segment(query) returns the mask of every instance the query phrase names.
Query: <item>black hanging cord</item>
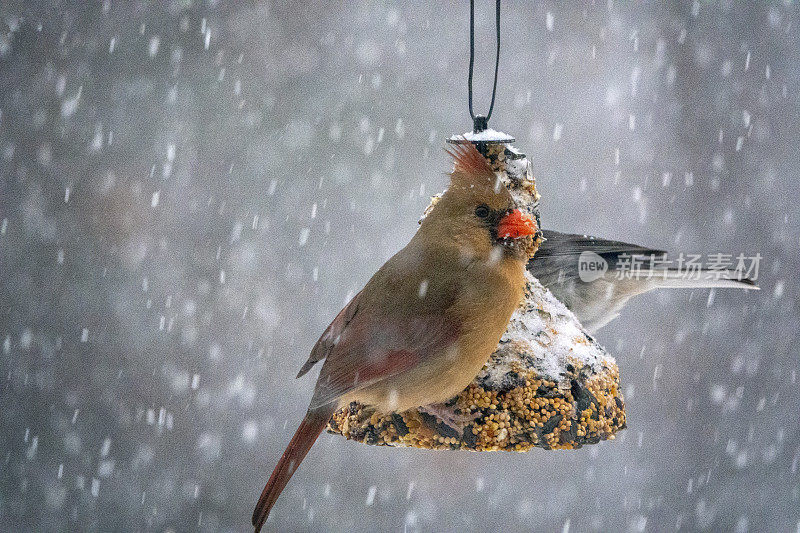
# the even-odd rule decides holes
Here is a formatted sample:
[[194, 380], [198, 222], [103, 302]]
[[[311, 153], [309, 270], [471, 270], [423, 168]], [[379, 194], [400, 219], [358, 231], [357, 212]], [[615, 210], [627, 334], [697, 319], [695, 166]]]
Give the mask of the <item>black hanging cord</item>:
[[477, 133], [486, 129], [494, 107], [497, 84], [499, 66], [500, 46], [500, 0], [496, 0], [496, 57], [492, 95], [489, 109], [486, 116], [475, 115], [473, 109], [473, 83], [474, 51], [475, 47], [474, 42], [474, 0], [470, 0], [470, 55], [468, 81], [468, 97], [469, 111], [474, 124], [473, 131]]

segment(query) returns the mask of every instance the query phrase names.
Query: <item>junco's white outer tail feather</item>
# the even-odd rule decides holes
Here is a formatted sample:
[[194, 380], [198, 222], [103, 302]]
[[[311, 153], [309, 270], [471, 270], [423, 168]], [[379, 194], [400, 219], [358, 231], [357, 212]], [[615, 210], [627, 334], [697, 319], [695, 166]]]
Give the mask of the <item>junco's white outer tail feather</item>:
[[675, 269], [668, 269], [665, 274], [660, 271], [654, 271], [653, 278], [649, 281], [655, 286], [652, 288], [688, 288], [692, 289], [705, 288], [735, 288], [747, 290], [758, 290], [759, 288], [753, 281], [747, 278], [737, 279], [733, 271], [727, 270], [718, 271], [702, 270], [696, 274], [691, 276], [687, 276], [686, 272]]

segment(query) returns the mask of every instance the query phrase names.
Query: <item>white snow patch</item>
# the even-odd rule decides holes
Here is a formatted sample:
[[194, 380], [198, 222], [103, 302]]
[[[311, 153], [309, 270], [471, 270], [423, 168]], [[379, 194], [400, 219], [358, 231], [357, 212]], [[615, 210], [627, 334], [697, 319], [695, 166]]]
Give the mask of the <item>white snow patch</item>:
[[[562, 380], [568, 364], [574, 360], [597, 371], [603, 366], [614, 362], [607, 352], [586, 333], [577, 318], [535, 278], [526, 272], [529, 295], [524, 305], [513, 314], [506, 332], [502, 338], [499, 352], [493, 364], [482, 372], [492, 384], [499, 385], [506, 374], [511, 371], [511, 363], [518, 358], [517, 352], [531, 356], [535, 370], [544, 378], [558, 382]], [[514, 342], [516, 350], [503, 350], [503, 346]]]
[[488, 128], [486, 130], [476, 133], [471, 131], [467, 132], [462, 135], [456, 135], [449, 138], [454, 141], [466, 140], [473, 142], [486, 142], [490, 141], [507, 143], [508, 142], [513, 142], [514, 138], [510, 135]]
[[371, 506], [373, 505], [377, 490], [377, 486], [373, 485], [369, 487], [367, 497], [365, 502], [366, 506]]
[[152, 36], [149, 41], [149, 48], [148, 52], [150, 57], [154, 57], [158, 52], [160, 45], [160, 38], [157, 36]]

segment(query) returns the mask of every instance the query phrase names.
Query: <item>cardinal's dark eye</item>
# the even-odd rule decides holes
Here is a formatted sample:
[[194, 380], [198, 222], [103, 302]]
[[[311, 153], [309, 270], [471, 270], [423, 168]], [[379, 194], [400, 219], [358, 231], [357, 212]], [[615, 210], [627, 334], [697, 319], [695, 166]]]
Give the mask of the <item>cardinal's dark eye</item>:
[[480, 218], [486, 218], [489, 216], [490, 212], [488, 206], [484, 205], [479, 205], [475, 210], [475, 215]]

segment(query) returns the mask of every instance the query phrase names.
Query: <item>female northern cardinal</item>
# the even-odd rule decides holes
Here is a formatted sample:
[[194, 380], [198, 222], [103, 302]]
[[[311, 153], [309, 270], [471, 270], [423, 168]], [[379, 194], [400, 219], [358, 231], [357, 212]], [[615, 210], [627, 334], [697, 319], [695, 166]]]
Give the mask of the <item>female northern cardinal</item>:
[[340, 407], [354, 401], [388, 412], [443, 402], [463, 390], [478, 373], [494, 351], [523, 295], [527, 249], [519, 239], [539, 236], [537, 226], [529, 215], [521, 211], [480, 152], [471, 144], [457, 144], [449, 153], [456, 160], [449, 187], [422, 223], [409, 244], [386, 262], [336, 317], [318, 341], [297, 377], [304, 375], [317, 361], [324, 361], [308, 411], [270, 477], [257, 504], [251, 522], [259, 532], [280, 493], [333, 414]]

